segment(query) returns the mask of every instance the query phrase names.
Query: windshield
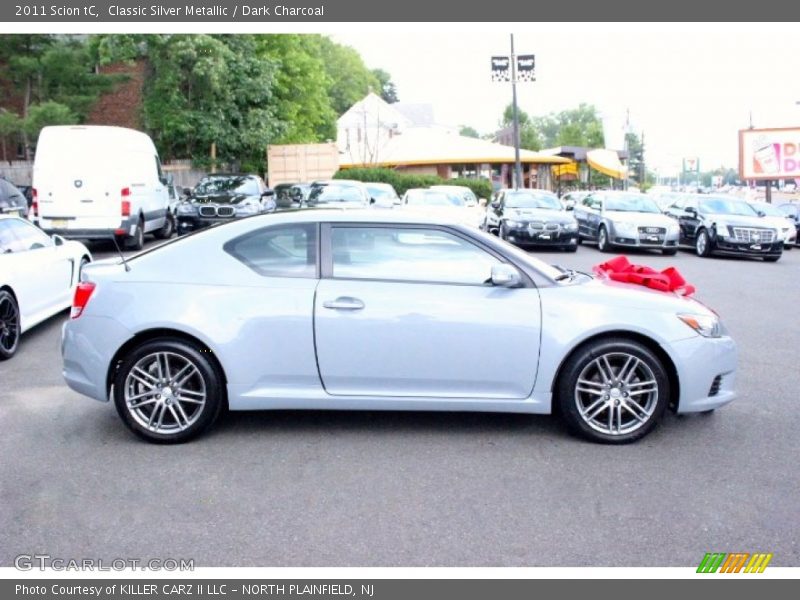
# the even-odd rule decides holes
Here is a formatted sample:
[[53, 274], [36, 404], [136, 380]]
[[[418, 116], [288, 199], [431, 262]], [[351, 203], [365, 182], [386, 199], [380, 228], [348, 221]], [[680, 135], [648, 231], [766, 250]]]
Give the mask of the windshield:
[[308, 199], [311, 204], [337, 203], [364, 203], [364, 198], [359, 188], [353, 185], [339, 184], [313, 184]]
[[750, 206], [756, 210], [762, 212], [765, 216], [774, 217], [780, 217], [782, 218], [786, 216], [780, 209], [771, 204], [763, 202], [759, 202], [757, 203], [750, 203]]
[[463, 201], [457, 197], [452, 196], [442, 192], [427, 190], [420, 190], [409, 193], [406, 200], [406, 204], [410, 206], [441, 206], [446, 207], [463, 206]]
[[385, 185], [378, 185], [370, 184], [372, 185], [367, 185], [367, 189], [371, 197], [378, 199], [379, 198], [389, 198], [394, 199], [398, 198], [397, 194], [392, 186], [387, 184]]
[[507, 208], [537, 208], [557, 210], [561, 210], [562, 206], [557, 196], [545, 193], [540, 193], [524, 191], [516, 191], [514, 192], [508, 192], [505, 197], [505, 204]]
[[232, 176], [230, 177], [207, 177], [200, 181], [194, 190], [194, 195], [203, 196], [218, 194], [236, 194], [259, 195], [259, 187], [255, 179], [249, 177], [239, 176]]
[[745, 202], [737, 199], [720, 198], [711, 198], [700, 200], [698, 204], [698, 208], [700, 212], [715, 214], [725, 214], [743, 216], [756, 216], [757, 214], [753, 208]]
[[653, 200], [641, 194], [621, 194], [617, 195], [610, 195], [605, 198], [605, 206], [606, 210], [626, 212], [660, 213], [660, 210]]

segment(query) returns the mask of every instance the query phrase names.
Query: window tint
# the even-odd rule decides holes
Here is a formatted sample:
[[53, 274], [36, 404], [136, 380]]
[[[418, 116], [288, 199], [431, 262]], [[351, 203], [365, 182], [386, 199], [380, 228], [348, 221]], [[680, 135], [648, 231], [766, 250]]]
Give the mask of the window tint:
[[255, 231], [231, 240], [224, 245], [224, 250], [260, 275], [271, 277], [301, 277], [312, 278], [316, 277], [316, 226], [312, 224], [292, 224], [294, 225], [275, 226]]
[[472, 243], [442, 230], [418, 228], [367, 227], [334, 227], [332, 232], [333, 276], [341, 278], [372, 279], [482, 285], [489, 281], [492, 266], [500, 262], [493, 256]]
[[4, 243], [4, 252], [9, 249], [13, 252], [19, 252], [53, 246], [52, 240], [43, 232], [33, 225], [21, 220], [13, 219], [3, 220], [10, 237], [3, 237], [8, 240], [7, 247]]

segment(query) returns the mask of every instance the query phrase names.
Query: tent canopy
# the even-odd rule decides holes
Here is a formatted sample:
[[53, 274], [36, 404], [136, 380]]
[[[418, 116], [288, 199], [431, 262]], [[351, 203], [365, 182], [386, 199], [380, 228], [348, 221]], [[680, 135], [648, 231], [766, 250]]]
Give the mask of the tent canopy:
[[606, 149], [589, 150], [586, 155], [588, 164], [593, 168], [602, 173], [616, 179], [625, 179], [628, 174], [627, 168], [620, 162], [617, 152]]

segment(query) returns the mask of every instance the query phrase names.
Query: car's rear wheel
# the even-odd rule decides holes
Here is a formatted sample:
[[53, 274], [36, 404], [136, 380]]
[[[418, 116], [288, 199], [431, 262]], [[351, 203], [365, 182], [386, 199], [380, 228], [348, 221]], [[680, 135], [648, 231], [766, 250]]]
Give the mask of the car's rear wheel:
[[216, 421], [224, 404], [224, 388], [219, 370], [209, 357], [208, 351], [178, 339], [157, 339], [146, 342], [135, 348], [124, 358], [114, 377], [114, 397], [116, 409], [125, 424], [136, 434], [149, 441], [159, 443], [178, 443], [187, 441], [199, 435]]
[[610, 250], [609, 246], [607, 230], [606, 230], [605, 226], [600, 226], [598, 234], [598, 249], [602, 252], [607, 252]]
[[10, 292], [3, 290], [0, 293], [0, 360], [5, 360], [10, 358], [16, 353], [19, 344], [20, 328], [20, 317], [19, 308], [15, 298]]
[[677, 249], [672, 248], [670, 249], [662, 249], [662, 254], [665, 256], [675, 256], [677, 253]]
[[142, 249], [144, 245], [144, 222], [141, 217], [136, 227], [136, 231], [134, 235], [128, 237], [125, 244], [127, 249], [131, 250], [138, 251]]
[[656, 355], [641, 343], [622, 338], [613, 338], [589, 343], [572, 355], [565, 364], [557, 385], [557, 401], [560, 414], [573, 433], [595, 442], [611, 444], [632, 443], [648, 434], [662, 417], [669, 402], [669, 378], [663, 365]]

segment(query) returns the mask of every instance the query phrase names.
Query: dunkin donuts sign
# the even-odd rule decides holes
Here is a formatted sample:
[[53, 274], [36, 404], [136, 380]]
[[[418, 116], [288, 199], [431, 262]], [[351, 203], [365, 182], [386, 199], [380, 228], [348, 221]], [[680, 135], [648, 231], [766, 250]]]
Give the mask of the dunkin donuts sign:
[[769, 179], [792, 178], [800, 177], [800, 128], [783, 128], [779, 129], [755, 129], [739, 130], [739, 154], [740, 158], [739, 171], [741, 179]]

